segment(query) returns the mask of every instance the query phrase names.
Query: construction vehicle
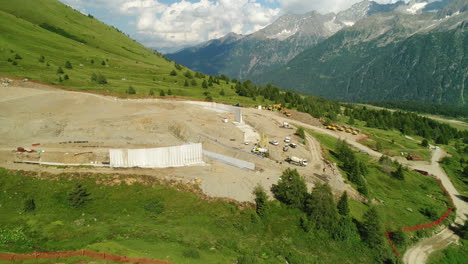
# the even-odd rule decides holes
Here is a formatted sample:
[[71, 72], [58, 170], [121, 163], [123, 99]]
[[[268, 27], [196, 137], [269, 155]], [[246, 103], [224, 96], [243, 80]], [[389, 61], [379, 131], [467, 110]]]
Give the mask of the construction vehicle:
[[308, 163], [307, 160], [299, 158], [294, 156], [291, 156], [289, 157], [285, 160], [291, 164], [299, 166], [303, 166], [303, 167], [307, 166]]
[[282, 109], [281, 104], [274, 104], [272, 107], [274, 108], [271, 110], [276, 111], [280, 111]]
[[287, 111], [286, 111], [282, 113], [284, 114], [284, 115], [288, 117], [292, 116], [290, 115], [292, 114]]
[[352, 129], [348, 128], [347, 128], [345, 132], [347, 133], [351, 133], [354, 131]]
[[341, 131], [345, 131], [345, 127], [338, 127], [338, 130]]
[[258, 146], [254, 146], [251, 151], [253, 153], [260, 155], [264, 157], [268, 156], [268, 149], [259, 147]]
[[352, 132], [353, 135], [358, 135], [360, 133], [355, 130], [353, 131]]
[[282, 124], [281, 128], [293, 129], [289, 124], [288, 122], [283, 122], [283, 126]]

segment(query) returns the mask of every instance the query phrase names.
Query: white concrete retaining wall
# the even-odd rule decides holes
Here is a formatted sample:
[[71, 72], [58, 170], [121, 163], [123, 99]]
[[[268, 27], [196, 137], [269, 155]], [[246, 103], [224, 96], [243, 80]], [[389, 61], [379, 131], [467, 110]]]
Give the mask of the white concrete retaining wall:
[[203, 155], [209, 158], [214, 159], [229, 165], [242, 169], [246, 169], [255, 170], [255, 164], [250, 162], [245, 161], [230, 157], [216, 153], [203, 150]]
[[110, 163], [110, 167], [131, 167], [154, 168], [179, 167], [203, 164], [202, 153], [202, 143], [197, 143], [195, 144], [191, 144], [171, 147], [144, 149], [109, 149]]

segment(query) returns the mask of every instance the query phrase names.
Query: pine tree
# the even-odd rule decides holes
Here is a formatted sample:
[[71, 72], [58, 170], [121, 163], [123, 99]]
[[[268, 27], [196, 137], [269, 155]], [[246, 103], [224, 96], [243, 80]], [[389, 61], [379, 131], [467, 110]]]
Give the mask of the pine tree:
[[400, 163], [396, 169], [397, 170], [392, 173], [393, 177], [395, 177], [395, 178], [400, 180], [404, 180], [404, 172], [403, 167]]
[[185, 79], [184, 86], [186, 87], [190, 86], [189, 85], [188, 81], [186, 80]]
[[69, 76], [66, 74], [65, 74], [63, 79], [65, 80], [69, 80]]
[[97, 74], [96, 73], [92, 73], [91, 77], [91, 81], [95, 81], [96, 83], [97, 79]]
[[89, 198], [90, 194], [86, 189], [85, 187], [80, 184], [76, 184], [72, 192], [69, 193], [68, 200], [73, 207], [78, 208], [83, 206], [92, 199]]
[[307, 196], [307, 187], [303, 178], [301, 177], [296, 169], [292, 170], [289, 168], [282, 172], [283, 173], [278, 183], [272, 186], [271, 190], [274, 195], [276, 199], [286, 204], [296, 208], [303, 209], [304, 207], [305, 200]]
[[106, 64], [107, 63], [103, 60], [101, 63], [102, 66], [105, 66]]
[[154, 96], [154, 90], [152, 87], [149, 91], [149, 96]]
[[63, 74], [64, 72], [62, 68], [60, 67], [58, 67], [57, 72], [57, 74]]
[[307, 198], [305, 204], [305, 211], [309, 217], [311, 221], [317, 229], [324, 229], [328, 231], [332, 230], [338, 218], [338, 215], [333, 197], [330, 186], [326, 184], [319, 184], [315, 186], [311, 193]]
[[268, 196], [263, 188], [259, 185], [255, 187], [254, 191], [256, 207], [256, 212], [259, 217], [262, 218], [266, 217], [268, 210], [268, 203], [267, 205], [268, 200]]
[[20, 60], [23, 58], [18, 54], [16, 54], [15, 57], [16, 60]]
[[173, 69], [170, 73], [170, 76], [177, 76], [177, 72], [174, 70]]
[[426, 147], [430, 146], [429, 145], [429, 143], [427, 139], [423, 139], [421, 143], [421, 146]]
[[222, 96], [225, 96], [225, 92], [224, 89], [222, 89], [219, 94]]
[[63, 66], [68, 69], [72, 69], [73, 67], [70, 61], [66, 61], [65, 65]]
[[24, 206], [23, 208], [24, 212], [30, 212], [35, 211], [36, 207], [35, 200], [33, 199], [28, 199], [24, 202]]
[[40, 63], [44, 63], [45, 61], [45, 57], [41, 55], [38, 60]]
[[164, 90], [161, 89], [160, 92], [160, 96], [165, 96], [165, 94]]
[[363, 216], [362, 231], [363, 240], [367, 243], [369, 247], [374, 248], [378, 248], [383, 244], [382, 229], [380, 218], [377, 211], [375, 207], [371, 207]]
[[204, 89], [208, 88], [208, 84], [207, 84], [206, 80], [203, 80], [202, 84], [202, 88], [206, 88]]
[[99, 73], [97, 76], [96, 81], [99, 84], [106, 84], [108, 83], [106, 77], [103, 75]]
[[171, 89], [168, 89], [167, 95], [168, 94], [169, 95], [173, 95], [173, 93]]
[[197, 81], [194, 79], [191, 80], [191, 85], [193, 86], [197, 86]]
[[130, 85], [126, 91], [127, 94], [136, 94], [136, 91], [132, 85]]
[[345, 191], [340, 198], [337, 205], [338, 213], [343, 216], [348, 216], [350, 211], [348, 201], [348, 196], [346, 191]]

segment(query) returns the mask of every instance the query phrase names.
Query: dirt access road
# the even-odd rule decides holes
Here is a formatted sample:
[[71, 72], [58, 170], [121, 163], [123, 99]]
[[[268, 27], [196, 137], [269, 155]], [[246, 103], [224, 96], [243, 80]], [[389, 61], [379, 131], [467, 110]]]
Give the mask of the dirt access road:
[[[434, 252], [445, 248], [458, 240], [458, 236], [453, 231], [448, 228], [446, 228], [437, 234], [421, 241], [406, 251], [403, 259], [405, 264], [425, 264], [430, 254]], [[443, 169], [439, 166], [438, 161], [447, 154], [441, 149], [438, 149], [433, 152], [431, 160], [431, 164], [423, 164], [415, 165], [415, 168], [430, 172], [438, 177], [451, 196], [457, 209], [455, 223], [461, 226], [467, 218], [468, 212], [468, 203], [465, 202], [448, 177]]]

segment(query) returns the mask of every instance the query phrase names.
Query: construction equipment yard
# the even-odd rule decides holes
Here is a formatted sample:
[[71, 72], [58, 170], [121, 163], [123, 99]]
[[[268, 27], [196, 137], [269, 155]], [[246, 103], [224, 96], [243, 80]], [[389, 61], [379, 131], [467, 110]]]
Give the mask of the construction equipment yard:
[[[162, 179], [198, 184], [206, 195], [244, 201], [253, 201], [252, 191], [258, 183], [268, 190], [277, 182], [285, 168], [297, 168], [311, 189], [316, 182], [328, 182], [338, 196], [345, 190], [354, 198], [360, 198], [355, 190], [346, 184], [336, 165], [324, 160], [319, 143], [311, 136], [307, 135], [307, 144], [301, 144], [298, 136], [294, 135], [296, 129], [280, 128], [285, 121], [298, 125], [320, 126], [320, 122], [306, 114], [294, 112], [292, 117], [287, 117], [278, 112], [248, 108], [241, 108], [243, 123], [239, 123], [237, 110], [230, 112], [226, 106], [217, 107], [210, 103], [190, 103], [173, 98], [157, 99], [125, 99], [89, 93], [68, 91], [28, 81], [12, 81], [0, 88], [0, 166], [10, 169], [54, 172], [85, 172], [113, 174], [149, 175]], [[203, 150], [203, 163], [189, 166], [162, 168], [122, 168], [110, 166], [109, 149], [141, 149], [171, 147], [201, 142]], [[278, 140], [279, 145], [265, 144], [269, 151], [268, 157], [262, 157], [251, 152], [256, 139]], [[307, 160], [307, 166], [296, 166], [285, 161], [291, 155]], [[288, 152], [283, 151], [285, 137], [290, 137], [292, 143], [297, 144], [297, 148], [289, 148]], [[344, 133], [345, 138], [354, 139], [360, 136]], [[50, 165], [29, 164], [24, 162], [42, 163]]]

